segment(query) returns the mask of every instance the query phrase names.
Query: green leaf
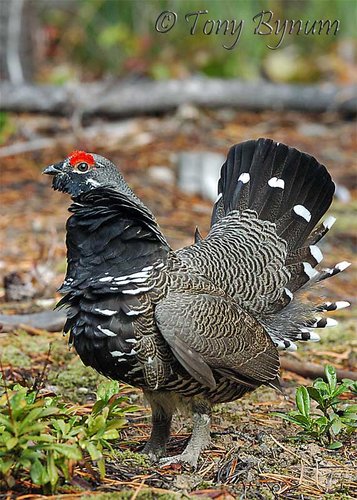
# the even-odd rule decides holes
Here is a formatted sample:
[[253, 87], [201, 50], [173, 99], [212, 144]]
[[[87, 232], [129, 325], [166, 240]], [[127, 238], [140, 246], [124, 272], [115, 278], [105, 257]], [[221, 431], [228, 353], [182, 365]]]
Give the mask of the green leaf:
[[313, 383], [313, 387], [317, 389], [320, 393], [321, 397], [326, 396], [329, 394], [328, 385], [321, 379], [316, 379]]
[[89, 442], [90, 443], [87, 443], [85, 447], [89, 454], [92, 460], [92, 461], [96, 461], [102, 458], [102, 454], [101, 452], [93, 443]]
[[117, 430], [115, 429], [109, 429], [111, 430], [106, 430], [103, 434], [102, 438], [105, 439], [110, 440], [117, 439], [119, 438], [119, 434]]
[[335, 390], [337, 383], [337, 379], [336, 372], [334, 367], [330, 365], [326, 365], [325, 370], [325, 374], [328, 381], [329, 387], [331, 393]]
[[314, 387], [307, 387], [307, 391], [308, 391], [310, 397], [322, 406], [324, 405], [324, 400], [319, 391], [319, 390]]
[[106, 428], [107, 430], [114, 429], [120, 429], [124, 427], [126, 425], [127, 421], [125, 418], [121, 417], [117, 418], [114, 418], [110, 420], [109, 424], [107, 424]]
[[35, 459], [32, 464], [31, 466], [30, 473], [31, 480], [36, 484], [41, 485], [45, 484], [44, 481], [44, 476], [45, 476], [44, 472], [44, 468], [40, 461], [41, 460]]
[[9, 416], [7, 415], [1, 415], [0, 413], [0, 425], [4, 427], [7, 430], [11, 432], [12, 430], [13, 432], [13, 426]]
[[90, 435], [96, 434], [97, 433], [105, 428], [106, 423], [104, 418], [102, 414], [98, 415], [94, 418], [89, 418], [88, 421], [88, 428]]
[[10, 470], [15, 464], [15, 459], [10, 459], [8, 460], [0, 460], [0, 471], [2, 474], [2, 475], [6, 476]]
[[53, 444], [51, 448], [55, 451], [67, 458], [73, 460], [81, 460], [82, 456], [81, 450], [80, 449], [78, 445], [60, 444]]
[[53, 453], [49, 453], [47, 460], [47, 472], [49, 477], [49, 481], [51, 484], [53, 490], [56, 485], [58, 480], [58, 472], [55, 463]]
[[333, 393], [333, 396], [336, 397], [343, 393], [348, 391], [348, 387], [346, 385], [342, 384], [340, 386], [336, 387], [336, 388]]
[[303, 416], [308, 417], [310, 413], [310, 397], [306, 387], [302, 386], [297, 389], [296, 394], [296, 403], [298, 408], [300, 412]]
[[116, 381], [105, 381], [99, 385], [97, 391], [96, 390], [97, 400], [103, 400], [107, 402], [108, 402], [111, 397], [119, 393], [119, 383]]
[[302, 426], [303, 428], [307, 428], [310, 426], [310, 422], [308, 418], [302, 415], [297, 412], [291, 412], [290, 414], [276, 413], [273, 412], [272, 414], [277, 416], [292, 423], [296, 425]]
[[9, 439], [5, 442], [7, 450], [10, 450], [14, 448], [18, 443], [18, 439], [17, 437], [13, 437]]
[[22, 432], [24, 428], [25, 429], [27, 425], [32, 423], [33, 422], [37, 422], [43, 410], [43, 408], [33, 408], [22, 420], [19, 426], [19, 431]]
[[103, 479], [105, 476], [105, 463], [104, 459], [99, 459], [101, 460], [98, 460], [97, 464], [100, 474], [101, 479]]
[[328, 449], [333, 450], [341, 448], [343, 445], [343, 443], [336, 441], [332, 443], [328, 446]]
[[348, 404], [345, 409], [344, 412], [347, 413], [357, 413], [357, 404]]
[[336, 436], [341, 430], [342, 428], [342, 423], [339, 417], [335, 417], [332, 421], [331, 425], [331, 429]]
[[316, 424], [321, 427], [329, 425], [330, 422], [329, 422], [328, 418], [324, 416], [319, 416], [315, 421]]

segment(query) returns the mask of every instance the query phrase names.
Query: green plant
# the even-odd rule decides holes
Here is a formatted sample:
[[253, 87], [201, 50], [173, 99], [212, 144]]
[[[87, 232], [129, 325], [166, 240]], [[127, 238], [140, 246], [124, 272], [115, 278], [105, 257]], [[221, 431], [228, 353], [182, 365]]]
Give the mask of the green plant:
[[117, 396], [121, 389], [117, 381], [107, 381], [98, 386], [97, 399], [90, 413], [86, 415], [79, 415], [75, 408], [60, 402], [59, 398], [41, 397], [34, 391], [17, 384], [10, 388], [3, 380], [0, 389], [0, 477], [5, 485], [12, 487], [17, 479], [26, 479], [41, 487], [45, 493], [54, 492], [62, 480], [70, 480], [75, 466], [81, 461], [86, 461], [89, 457], [98, 467], [100, 476], [105, 477], [105, 462], [104, 451], [113, 452], [110, 441], [119, 438], [119, 432], [126, 424], [125, 416], [127, 412], [137, 410], [136, 406], [130, 406], [126, 396]]
[[[336, 371], [332, 366], [326, 365], [325, 370], [326, 383], [322, 378], [316, 379], [311, 387], [306, 387], [302, 386], [296, 389], [296, 402], [297, 410], [291, 411], [287, 414], [280, 412], [274, 412], [274, 415], [297, 425], [303, 429], [292, 439], [313, 439], [330, 449], [338, 449], [344, 444], [336, 439], [338, 435], [341, 439], [355, 431], [357, 427], [357, 405], [340, 398], [343, 393], [357, 394], [357, 383], [351, 380], [345, 379], [341, 383], [337, 383]], [[315, 413], [312, 404], [312, 400], [317, 403]]]

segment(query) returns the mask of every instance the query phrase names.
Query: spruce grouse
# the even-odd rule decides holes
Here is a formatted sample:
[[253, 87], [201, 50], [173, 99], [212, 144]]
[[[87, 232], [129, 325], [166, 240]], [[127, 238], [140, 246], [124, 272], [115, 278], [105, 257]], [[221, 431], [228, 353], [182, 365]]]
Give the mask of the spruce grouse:
[[[46, 168], [43, 172], [53, 176], [53, 188], [70, 194], [73, 200], [67, 225], [68, 271], [60, 291], [65, 295], [58, 305], [67, 307], [66, 331], [70, 332], [70, 340], [83, 362], [108, 377], [122, 381], [142, 389], [152, 408], [152, 432], [143, 452], [162, 463], [182, 461], [196, 467], [200, 451], [209, 444], [211, 408], [213, 404], [235, 400], [263, 384], [279, 388], [279, 350], [296, 350], [295, 341], [318, 341], [320, 336], [312, 329], [335, 325], [335, 320], [323, 317], [321, 313], [349, 306], [349, 302], [327, 302], [316, 305], [303, 301], [301, 291], [344, 270], [350, 263], [341, 262], [331, 269], [315, 269], [323, 257], [316, 243], [327, 233], [336, 219], [330, 216], [316, 227], [332, 202], [334, 185], [326, 168], [309, 155], [269, 139], [246, 141], [232, 147], [222, 168], [209, 234], [203, 239], [197, 231], [194, 244], [176, 251], [171, 249], [151, 212], [133, 193], [113, 163], [99, 155], [76, 150], [63, 161]], [[193, 429], [191, 439], [181, 455], [164, 459], [173, 412], [184, 404], [193, 412]]]

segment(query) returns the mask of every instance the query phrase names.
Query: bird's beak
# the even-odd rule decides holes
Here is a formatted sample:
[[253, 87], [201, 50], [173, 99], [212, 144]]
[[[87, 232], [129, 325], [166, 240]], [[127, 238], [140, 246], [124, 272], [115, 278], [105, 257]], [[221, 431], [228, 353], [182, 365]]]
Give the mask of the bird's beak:
[[42, 173], [45, 174], [52, 175], [56, 175], [59, 173], [63, 172], [64, 161], [59, 163], [55, 164], [49, 166], [44, 169]]

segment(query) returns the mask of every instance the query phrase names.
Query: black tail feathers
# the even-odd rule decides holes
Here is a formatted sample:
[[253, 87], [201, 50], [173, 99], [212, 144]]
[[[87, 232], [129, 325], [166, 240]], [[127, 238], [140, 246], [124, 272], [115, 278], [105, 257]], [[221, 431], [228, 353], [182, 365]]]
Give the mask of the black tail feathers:
[[[289, 251], [293, 251], [301, 247], [310, 234], [317, 223], [328, 209], [332, 201], [334, 190], [334, 185], [329, 174], [324, 166], [318, 163], [316, 159], [295, 149], [268, 139], [258, 139], [249, 141], [233, 146], [229, 151], [226, 162], [222, 166], [218, 188], [219, 194], [212, 213], [212, 225], [220, 219], [234, 210], [241, 211], [247, 209], [255, 210], [261, 219], [276, 222], [278, 234], [287, 241]], [[316, 234], [315, 242], [322, 236], [324, 228]]]
[[277, 234], [287, 242], [287, 249], [285, 267], [289, 275], [289, 280], [274, 306], [274, 315], [265, 316], [262, 321], [279, 349], [296, 350], [295, 341], [319, 341], [319, 335], [310, 330], [335, 325], [336, 320], [318, 315], [349, 306], [348, 301], [328, 302], [315, 306], [308, 305], [294, 299], [294, 294], [304, 286], [314, 284], [338, 274], [349, 266], [348, 262], [340, 262], [330, 269], [315, 269], [324, 257], [316, 243], [329, 231], [335, 221], [334, 217], [328, 216], [322, 223], [316, 225], [328, 209], [332, 202], [335, 186], [326, 168], [311, 156], [295, 149], [268, 139], [258, 139], [235, 145], [229, 151], [226, 162], [222, 166], [218, 189], [219, 194], [213, 209], [211, 225], [213, 225], [232, 211], [254, 210], [260, 219], [275, 222]]

